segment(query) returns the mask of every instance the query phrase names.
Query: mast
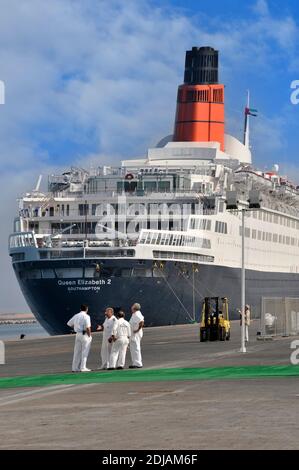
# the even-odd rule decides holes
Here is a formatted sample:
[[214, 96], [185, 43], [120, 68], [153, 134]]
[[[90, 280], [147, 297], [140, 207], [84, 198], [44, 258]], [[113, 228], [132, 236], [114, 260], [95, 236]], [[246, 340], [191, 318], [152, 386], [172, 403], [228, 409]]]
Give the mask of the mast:
[[244, 125], [244, 137], [243, 142], [245, 147], [249, 149], [249, 122], [250, 98], [250, 93], [248, 89], [247, 91], [247, 104], [245, 108]]

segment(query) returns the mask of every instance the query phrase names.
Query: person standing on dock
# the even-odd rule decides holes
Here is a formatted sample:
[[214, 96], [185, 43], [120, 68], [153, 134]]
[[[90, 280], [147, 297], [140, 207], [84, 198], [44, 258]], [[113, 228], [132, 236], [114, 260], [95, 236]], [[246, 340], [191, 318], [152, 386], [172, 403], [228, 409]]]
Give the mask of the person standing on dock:
[[132, 365], [128, 366], [131, 368], [142, 368], [143, 366], [142, 362], [141, 347], [141, 340], [143, 336], [144, 317], [140, 311], [141, 307], [139, 303], [134, 303], [131, 308], [132, 314], [130, 321], [131, 331], [130, 346], [130, 350], [132, 362]]
[[[247, 304], [245, 307], [245, 316], [244, 314], [245, 322], [245, 341], [248, 342], [249, 342], [249, 328], [251, 321], [251, 317], [250, 306]], [[240, 315], [240, 324], [242, 327], [242, 317], [241, 312], [239, 309]]]
[[126, 356], [127, 348], [129, 344], [129, 340], [131, 336], [131, 328], [129, 323], [125, 319], [125, 315], [124, 311], [120, 310], [117, 314], [118, 321], [114, 325], [112, 333], [112, 338], [113, 342], [112, 345], [110, 365], [110, 369], [116, 369], [116, 365], [119, 370], [124, 369]]
[[102, 363], [99, 369], [106, 369], [110, 368], [110, 358], [112, 346], [112, 333], [114, 325], [117, 320], [114, 314], [114, 308], [108, 307], [105, 311], [105, 316], [106, 318], [102, 326], [97, 326], [97, 331], [103, 331], [102, 345], [101, 350], [101, 359]]
[[76, 334], [72, 367], [72, 372], [89, 372], [90, 370], [86, 366], [91, 344], [92, 339], [91, 332], [91, 322], [90, 317], [88, 314], [88, 305], [81, 305], [81, 311], [77, 314], [72, 317], [67, 323], [69, 327], [73, 328]]

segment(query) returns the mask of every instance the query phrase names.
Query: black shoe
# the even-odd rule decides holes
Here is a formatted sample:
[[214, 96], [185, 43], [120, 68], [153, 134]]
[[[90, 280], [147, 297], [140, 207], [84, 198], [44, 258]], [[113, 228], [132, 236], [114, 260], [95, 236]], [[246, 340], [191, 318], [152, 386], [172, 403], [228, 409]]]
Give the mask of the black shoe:
[[142, 368], [143, 366], [130, 365], [129, 368], [131, 369]]
[[125, 368], [123, 367], [117, 367], [117, 370], [123, 370]]
[[107, 368], [107, 370], [115, 370], [115, 368]]

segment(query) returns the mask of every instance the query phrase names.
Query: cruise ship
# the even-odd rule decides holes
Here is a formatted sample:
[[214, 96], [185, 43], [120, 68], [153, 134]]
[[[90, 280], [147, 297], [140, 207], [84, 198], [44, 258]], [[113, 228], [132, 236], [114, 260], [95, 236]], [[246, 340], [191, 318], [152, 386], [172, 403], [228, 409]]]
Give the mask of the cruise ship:
[[140, 302], [148, 326], [177, 324], [198, 321], [203, 298], [207, 296], [228, 296], [231, 316], [236, 315], [241, 302], [241, 249], [242, 231], [240, 211], [226, 210], [226, 191], [237, 191], [240, 208], [246, 208], [250, 189], [259, 191], [262, 201], [260, 210], [246, 210], [245, 229], [246, 302], [250, 304], [254, 315], [259, 314], [262, 296], [298, 296], [299, 278], [299, 239], [298, 188], [279, 174], [278, 164], [270, 171], [260, 171], [252, 163], [249, 139], [249, 104], [245, 110], [245, 128], [241, 140], [225, 133], [225, 87], [218, 82], [218, 51], [210, 47], [194, 47], [186, 52], [184, 82], [178, 88], [176, 113], [173, 134], [166, 136], [142, 157], [123, 161], [119, 167], [103, 166], [89, 170], [73, 167], [61, 174], [48, 176], [48, 191], [41, 191], [41, 177], [35, 189], [23, 195], [19, 201], [19, 210], [9, 242], [9, 252], [15, 274], [28, 305], [41, 325], [51, 334], [68, 333], [67, 320], [79, 310], [81, 302], [88, 304], [93, 327], [102, 322], [105, 307], [123, 308], [128, 313], [132, 302]]

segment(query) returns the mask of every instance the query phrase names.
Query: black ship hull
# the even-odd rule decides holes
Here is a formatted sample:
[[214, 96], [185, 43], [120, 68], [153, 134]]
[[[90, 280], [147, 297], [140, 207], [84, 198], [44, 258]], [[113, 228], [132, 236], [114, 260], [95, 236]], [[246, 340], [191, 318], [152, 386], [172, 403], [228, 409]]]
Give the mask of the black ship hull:
[[[172, 261], [158, 261], [122, 259], [89, 260], [67, 260], [24, 262], [14, 264], [15, 272], [26, 301], [39, 322], [51, 335], [68, 333], [69, 329], [66, 324], [70, 317], [78, 312], [82, 303], [86, 303], [89, 307], [93, 328], [103, 322], [105, 307], [123, 308], [129, 317], [130, 307], [135, 301], [141, 304], [147, 326], [157, 326], [188, 323], [200, 320], [202, 300], [206, 296], [228, 296], [231, 318], [238, 318], [237, 310], [240, 306], [240, 269], [213, 265], [184, 263]], [[246, 270], [246, 302], [251, 304], [253, 315], [257, 316], [260, 312], [261, 296], [273, 297], [284, 296], [294, 297], [299, 295], [299, 274], [270, 273]]]

